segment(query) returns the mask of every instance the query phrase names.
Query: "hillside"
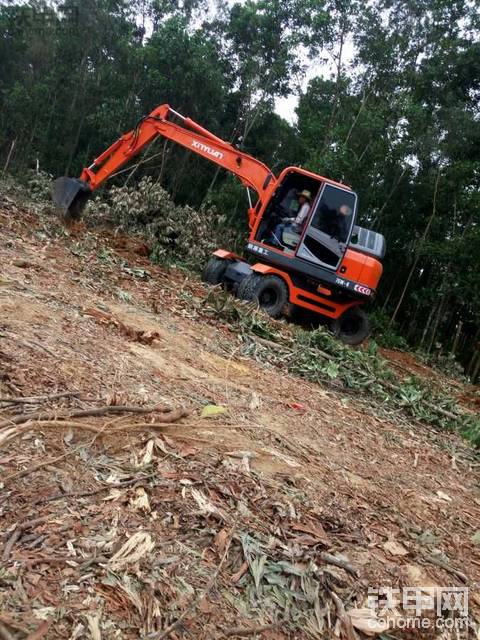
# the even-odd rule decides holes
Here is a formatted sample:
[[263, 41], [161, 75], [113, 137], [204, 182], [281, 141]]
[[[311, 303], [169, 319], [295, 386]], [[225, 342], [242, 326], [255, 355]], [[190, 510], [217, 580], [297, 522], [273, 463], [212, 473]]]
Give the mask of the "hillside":
[[[371, 396], [334, 384], [319, 384], [291, 373], [281, 346], [232, 326], [196, 277], [179, 269], [168, 270], [149, 262], [144, 241], [99, 228], [63, 229], [54, 217], [9, 195], [0, 197], [1, 406], [0, 443], [1, 503], [0, 638], [211, 638], [238, 637], [287, 638], [362, 637], [364, 631], [386, 632], [380, 620], [368, 630], [365, 605], [369, 587], [469, 587], [471, 636], [480, 618], [479, 579], [480, 470], [476, 452], [459, 436], [418, 420], [398, 406], [373, 401]], [[400, 378], [412, 374], [436, 381], [441, 375], [404, 354], [383, 352]], [[473, 390], [443, 378], [471, 415], [478, 411]], [[391, 631], [395, 637], [435, 635], [434, 629], [413, 632]], [[285, 367], [267, 357], [265, 349], [277, 349]]]

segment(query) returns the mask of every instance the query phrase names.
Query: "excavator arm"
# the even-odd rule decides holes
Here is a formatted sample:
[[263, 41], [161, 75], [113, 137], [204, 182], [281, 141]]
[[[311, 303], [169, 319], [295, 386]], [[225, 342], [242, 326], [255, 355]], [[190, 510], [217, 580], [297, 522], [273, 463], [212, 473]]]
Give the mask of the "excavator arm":
[[[224, 168], [237, 176], [244, 186], [254, 189], [260, 198], [268, 187], [272, 188], [276, 179], [268, 167], [256, 159], [216, 136], [191, 119], [183, 116], [172, 109], [166, 103], [153, 110], [151, 114], [141, 119], [133, 130], [123, 135], [107, 149], [88, 167], [83, 169], [79, 179], [65, 177], [59, 178], [53, 183], [52, 196], [55, 203], [67, 218], [74, 219], [79, 217], [91, 193], [101, 185], [158, 136], [171, 140]], [[180, 119], [182, 124], [177, 124], [167, 118], [171, 114]], [[254, 212], [250, 208], [250, 227], [254, 222]]]

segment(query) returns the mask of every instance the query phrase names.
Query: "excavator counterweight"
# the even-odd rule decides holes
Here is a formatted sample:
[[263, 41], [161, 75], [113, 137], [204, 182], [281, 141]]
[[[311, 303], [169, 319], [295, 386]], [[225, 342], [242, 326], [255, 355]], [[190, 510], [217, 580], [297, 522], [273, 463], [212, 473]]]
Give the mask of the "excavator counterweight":
[[197, 123], [163, 104], [141, 119], [133, 130], [123, 135], [82, 171], [79, 178], [60, 177], [52, 184], [52, 198], [65, 220], [78, 220], [91, 194], [158, 136], [168, 139], [236, 175], [244, 186], [256, 192], [257, 200], [253, 204], [249, 193], [248, 223], [250, 231], [246, 251], [255, 259], [249, 261], [222, 248], [214, 253], [204, 272], [204, 281], [216, 285], [221, 284], [241, 298], [255, 302], [274, 318], [295, 307], [322, 317], [341, 340], [348, 344], [359, 344], [369, 333], [368, 319], [360, 306], [374, 297], [382, 271], [381, 261], [385, 252], [385, 240], [379, 233], [356, 226], [357, 196], [348, 186], [298, 167], [286, 167], [278, 177], [263, 163], [215, 135]]

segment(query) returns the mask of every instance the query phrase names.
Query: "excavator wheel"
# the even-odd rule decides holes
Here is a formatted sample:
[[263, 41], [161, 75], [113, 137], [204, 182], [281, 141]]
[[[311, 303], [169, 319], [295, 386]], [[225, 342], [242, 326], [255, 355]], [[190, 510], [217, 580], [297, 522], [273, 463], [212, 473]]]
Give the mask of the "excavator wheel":
[[225, 272], [228, 266], [227, 260], [215, 257], [212, 257], [206, 265], [202, 273], [202, 280], [209, 284], [215, 285], [222, 284], [224, 278]]
[[338, 318], [333, 320], [330, 325], [332, 332], [345, 344], [353, 346], [358, 345], [364, 341], [370, 335], [370, 327], [368, 317], [366, 313], [360, 307], [356, 306], [348, 309]]
[[273, 275], [260, 275], [254, 273], [244, 278], [239, 285], [237, 291], [237, 296], [242, 299], [248, 301], [255, 302], [272, 317], [276, 318], [280, 316], [289, 299], [288, 287], [280, 277]]

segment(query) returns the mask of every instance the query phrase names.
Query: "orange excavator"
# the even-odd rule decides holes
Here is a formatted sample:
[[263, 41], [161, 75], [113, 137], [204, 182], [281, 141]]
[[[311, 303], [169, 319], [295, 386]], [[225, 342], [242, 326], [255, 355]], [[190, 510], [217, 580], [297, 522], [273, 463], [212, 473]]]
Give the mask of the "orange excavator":
[[[358, 203], [357, 195], [347, 186], [301, 168], [287, 167], [277, 176], [263, 163], [216, 136], [191, 119], [178, 113], [165, 103], [139, 121], [133, 130], [123, 135], [82, 171], [80, 178], [61, 177], [53, 182], [52, 198], [67, 220], [79, 219], [90, 194], [158, 136], [171, 140], [235, 174], [246, 188], [250, 205], [248, 209], [249, 237], [246, 245], [247, 259], [225, 249], [216, 250], [203, 271], [203, 279], [210, 284], [221, 284], [242, 299], [254, 301], [272, 317], [289, 314], [296, 308], [306, 309], [325, 318], [334, 333], [346, 344], [360, 344], [369, 334], [368, 317], [360, 306], [373, 298], [382, 272], [381, 261], [385, 253], [385, 240], [382, 235], [355, 225]], [[257, 194], [253, 203], [251, 190]]]

